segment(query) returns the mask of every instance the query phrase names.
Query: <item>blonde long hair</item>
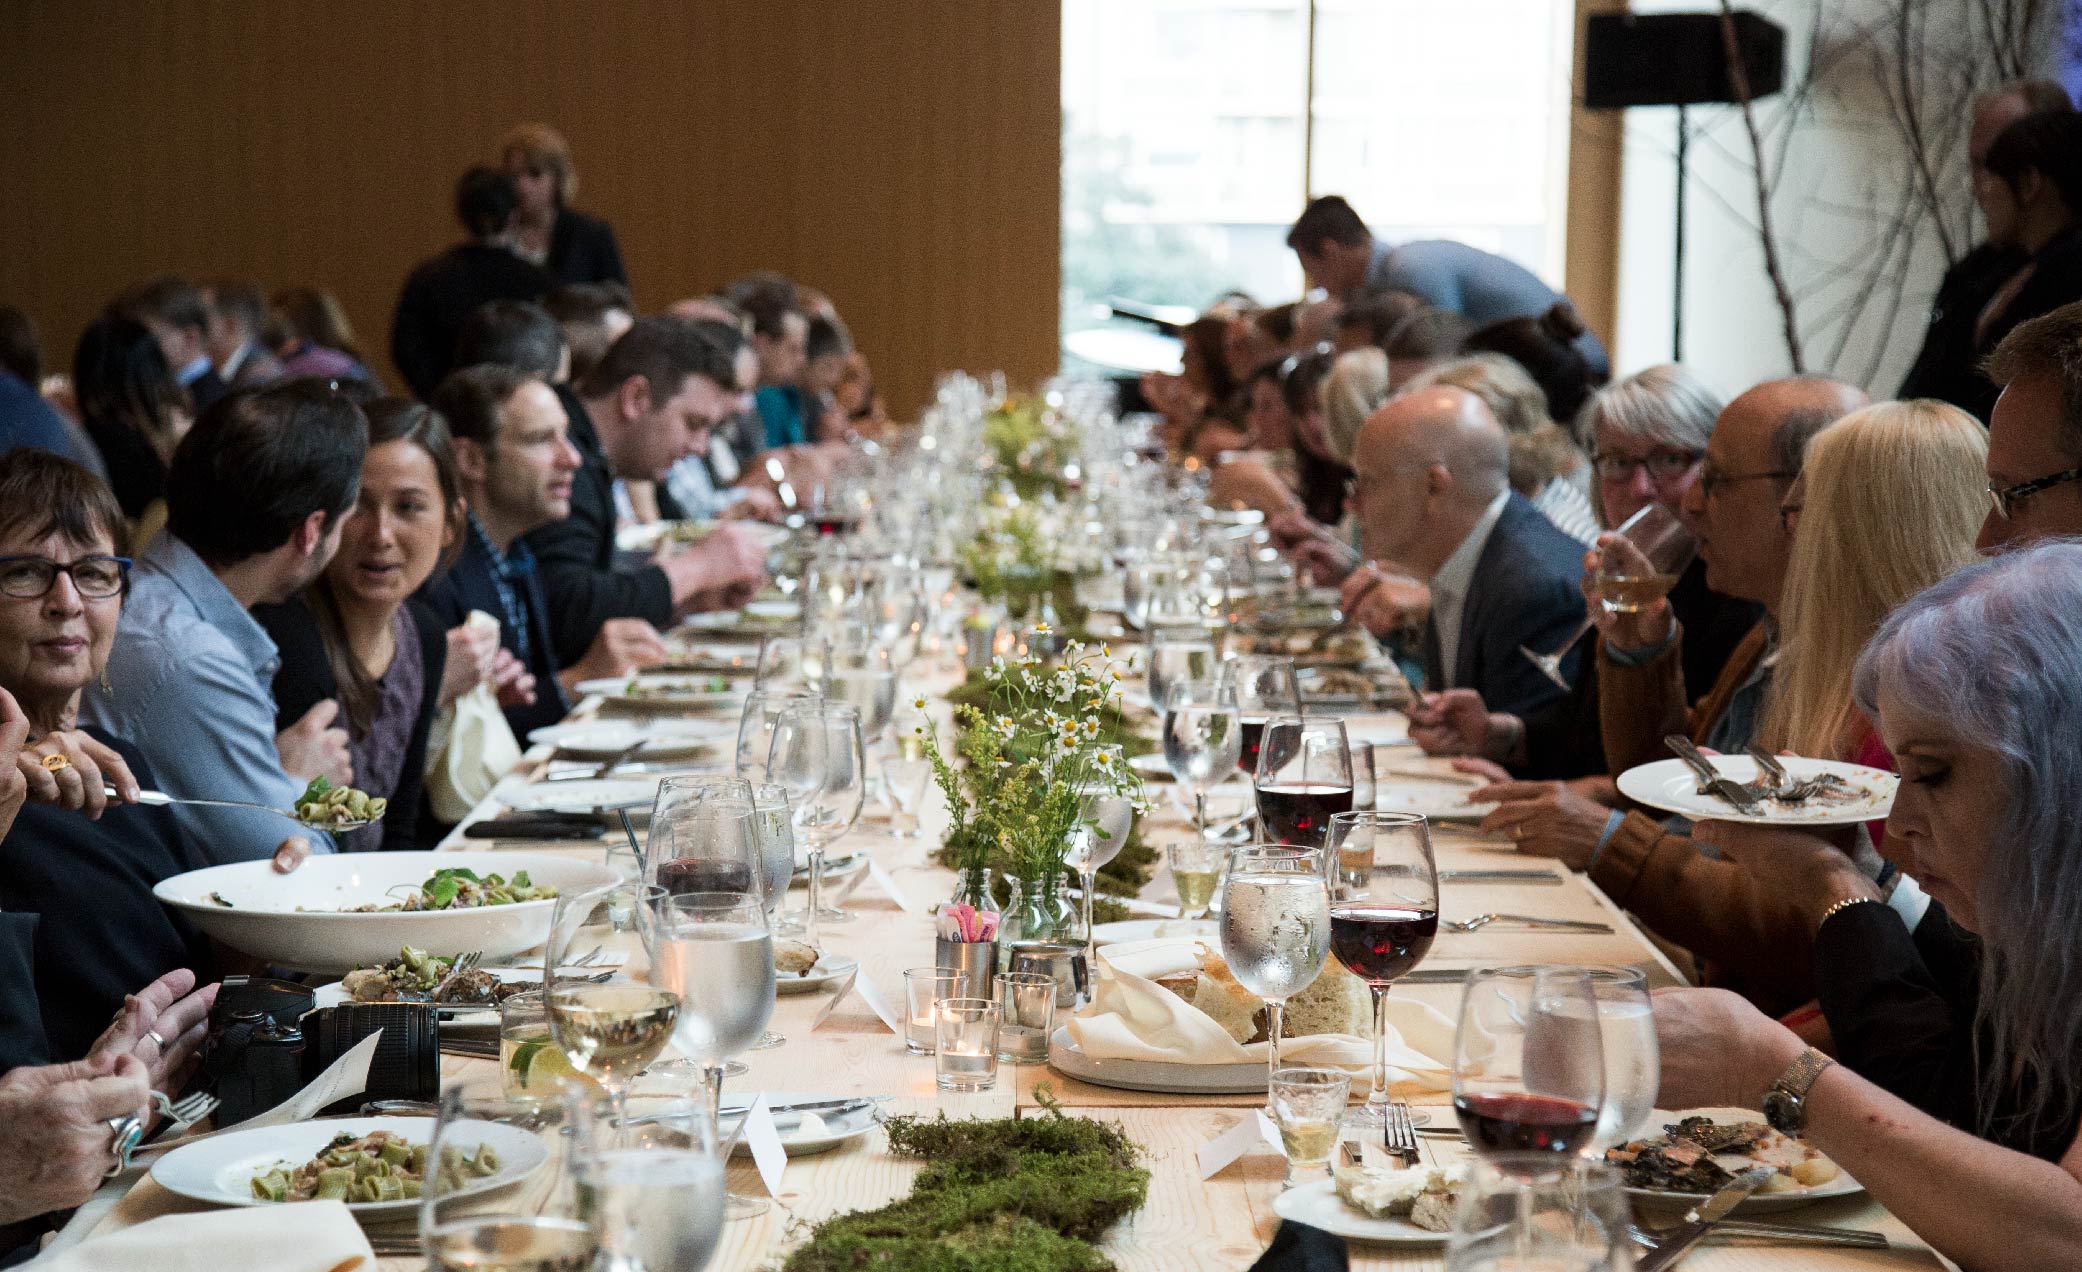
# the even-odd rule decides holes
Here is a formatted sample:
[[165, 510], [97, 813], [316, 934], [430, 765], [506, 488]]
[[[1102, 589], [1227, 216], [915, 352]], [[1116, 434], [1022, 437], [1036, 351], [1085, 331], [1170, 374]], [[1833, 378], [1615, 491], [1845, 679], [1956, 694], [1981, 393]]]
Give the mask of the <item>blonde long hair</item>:
[[1351, 466], [1358, 432], [1369, 416], [1385, 403], [1389, 395], [1389, 360], [1379, 349], [1369, 347], [1344, 353], [1337, 357], [1319, 390], [1323, 411], [1324, 434], [1327, 447], [1339, 462]]
[[1555, 477], [1576, 471], [1587, 460], [1565, 429], [1549, 418], [1546, 393], [1519, 363], [1499, 353], [1481, 351], [1430, 367], [1409, 381], [1405, 388], [1446, 385], [1460, 388], [1484, 400], [1510, 440], [1510, 485], [1527, 498], [1537, 494]]
[[1976, 557], [1974, 542], [1986, 510], [1985, 480], [1986, 432], [1976, 420], [1954, 406], [1930, 400], [1879, 403], [1845, 415], [1812, 438], [1802, 470], [1803, 506], [1790, 553], [1780, 612], [1780, 663], [1771, 680], [1757, 742], [1768, 749], [1824, 758], [1847, 758], [1864, 726], [1853, 703], [1853, 671], [1859, 653], [1889, 613]]

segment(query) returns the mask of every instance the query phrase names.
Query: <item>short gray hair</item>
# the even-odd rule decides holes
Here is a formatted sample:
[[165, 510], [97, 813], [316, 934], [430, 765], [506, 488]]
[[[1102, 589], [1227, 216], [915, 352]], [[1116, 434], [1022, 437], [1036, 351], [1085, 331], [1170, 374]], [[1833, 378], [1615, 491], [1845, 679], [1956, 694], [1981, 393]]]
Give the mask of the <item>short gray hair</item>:
[[1655, 365], [1599, 389], [1577, 415], [1576, 432], [1580, 445], [1595, 450], [1598, 430], [1607, 427], [1618, 433], [1686, 453], [1701, 454], [1707, 449], [1717, 419], [1726, 404], [1698, 375], [1678, 363]]
[[2024, 1092], [2021, 1125], [2048, 1131], [2071, 1124], [2082, 1088], [2073, 1058], [2082, 1053], [2082, 1013], [2073, 1009], [2082, 994], [2082, 819], [2082, 750], [2074, 745], [2072, 723], [2082, 716], [2082, 540], [2046, 541], [1967, 566], [1915, 596], [1888, 616], [1857, 659], [1853, 690], [1860, 708], [1876, 722], [1881, 685], [1954, 730], [1958, 739], [1995, 754], [2004, 774], [2006, 810], [1993, 832], [1984, 875], [1975, 885], [1979, 914], [1980, 992], [1974, 1029], [1982, 1131], [1990, 1132], [1998, 1094], [2008, 1087]]

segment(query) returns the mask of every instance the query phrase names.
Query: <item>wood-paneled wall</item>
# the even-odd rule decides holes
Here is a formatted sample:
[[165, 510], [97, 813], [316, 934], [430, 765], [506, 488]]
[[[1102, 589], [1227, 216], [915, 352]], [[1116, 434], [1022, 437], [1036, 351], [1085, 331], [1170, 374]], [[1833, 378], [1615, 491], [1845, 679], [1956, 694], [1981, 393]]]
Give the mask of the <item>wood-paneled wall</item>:
[[326, 286], [345, 302], [364, 349], [381, 358], [397, 289], [411, 266], [459, 236], [449, 207], [454, 179], [516, 121], [544, 119], [567, 134], [582, 181], [576, 204], [615, 223], [640, 306], [650, 310], [757, 268], [779, 269], [832, 295], [898, 412], [916, 410], [940, 370], [1003, 368], [1017, 380], [1049, 374], [1056, 364], [1059, 255], [1059, 5], [1028, 0], [504, 0], [13, 0], [0, 6], [0, 301], [24, 306], [42, 327], [48, 362], [65, 367], [81, 325], [124, 283], [161, 270]]

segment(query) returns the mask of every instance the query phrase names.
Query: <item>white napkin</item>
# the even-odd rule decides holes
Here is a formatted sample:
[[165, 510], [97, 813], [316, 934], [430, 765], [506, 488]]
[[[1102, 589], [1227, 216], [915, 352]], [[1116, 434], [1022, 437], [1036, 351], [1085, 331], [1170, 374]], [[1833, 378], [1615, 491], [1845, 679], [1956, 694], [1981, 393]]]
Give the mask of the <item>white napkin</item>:
[[[1199, 941], [1159, 939], [1106, 946], [1098, 952], [1098, 980], [1093, 1002], [1064, 1025], [1080, 1049], [1091, 1058], [1194, 1064], [1265, 1063], [1267, 1043], [1239, 1044], [1213, 1019], [1154, 981], [1154, 977], [1181, 973], [1199, 967]], [[1454, 1023], [1427, 1004], [1389, 996], [1387, 1062], [1409, 1079], [1439, 1091], [1449, 1087]], [[1281, 1061], [1362, 1070], [1372, 1063], [1372, 1040], [1344, 1033], [1283, 1039]]]
[[372, 1272], [377, 1260], [360, 1227], [341, 1201], [316, 1201], [165, 1216], [88, 1241], [37, 1265], [39, 1272], [133, 1272], [144, 1267], [156, 1272], [222, 1272], [228, 1268], [265, 1268], [272, 1272]]

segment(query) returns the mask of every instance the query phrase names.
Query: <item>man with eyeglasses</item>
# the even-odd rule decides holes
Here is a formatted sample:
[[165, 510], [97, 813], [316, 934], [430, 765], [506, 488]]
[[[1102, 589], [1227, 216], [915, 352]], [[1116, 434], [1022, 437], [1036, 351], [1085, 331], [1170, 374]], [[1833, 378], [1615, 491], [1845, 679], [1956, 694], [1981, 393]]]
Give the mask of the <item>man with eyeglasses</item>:
[[1990, 552], [2046, 537], [2082, 535], [2082, 303], [2075, 302], [2019, 325], [2001, 342], [1987, 361], [1987, 374], [2003, 389], [1991, 414], [1987, 467], [1991, 506], [1976, 542], [1981, 551]]

